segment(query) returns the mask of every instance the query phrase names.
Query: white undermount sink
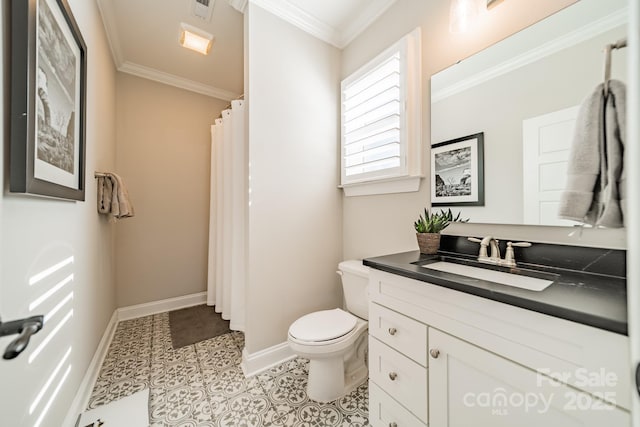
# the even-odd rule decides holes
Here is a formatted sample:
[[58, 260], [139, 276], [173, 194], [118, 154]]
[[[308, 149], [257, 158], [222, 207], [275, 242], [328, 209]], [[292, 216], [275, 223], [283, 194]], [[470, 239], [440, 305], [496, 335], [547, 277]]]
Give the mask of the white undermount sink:
[[424, 264], [422, 267], [438, 271], [455, 274], [471, 278], [483, 280], [533, 291], [542, 291], [552, 284], [552, 280], [541, 279], [532, 277], [502, 272], [492, 270], [446, 262], [437, 262], [429, 264]]

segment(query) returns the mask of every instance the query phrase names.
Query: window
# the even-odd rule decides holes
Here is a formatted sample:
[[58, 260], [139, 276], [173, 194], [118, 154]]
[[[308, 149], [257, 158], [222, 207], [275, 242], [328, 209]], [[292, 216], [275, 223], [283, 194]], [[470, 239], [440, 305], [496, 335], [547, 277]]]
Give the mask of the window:
[[418, 191], [422, 161], [420, 153], [421, 123], [421, 88], [420, 29], [418, 28], [387, 49], [367, 64], [341, 82], [342, 96], [341, 137], [342, 171], [341, 183], [346, 195], [378, 194], [396, 192]]

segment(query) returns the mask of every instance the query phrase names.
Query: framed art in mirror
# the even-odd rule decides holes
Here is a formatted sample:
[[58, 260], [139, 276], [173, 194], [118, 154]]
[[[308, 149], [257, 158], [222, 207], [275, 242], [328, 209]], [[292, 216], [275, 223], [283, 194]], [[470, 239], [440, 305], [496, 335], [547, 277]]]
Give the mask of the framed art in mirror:
[[484, 206], [484, 134], [482, 132], [431, 145], [431, 198], [432, 206]]
[[33, 1], [11, 0], [11, 120], [10, 191], [13, 192], [73, 200], [85, 200], [85, 144], [86, 66], [86, 46], [66, 0], [39, 0]]

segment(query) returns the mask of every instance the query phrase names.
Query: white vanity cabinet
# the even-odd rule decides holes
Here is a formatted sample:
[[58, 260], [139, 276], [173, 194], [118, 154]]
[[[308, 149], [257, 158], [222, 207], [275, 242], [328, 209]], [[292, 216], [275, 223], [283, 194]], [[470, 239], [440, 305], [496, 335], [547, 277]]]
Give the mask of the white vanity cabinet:
[[370, 274], [369, 353], [370, 387], [370, 424], [379, 427], [428, 426], [432, 427], [501, 426], [609, 426], [630, 426], [630, 374], [627, 337], [614, 333], [404, 277], [372, 269]]

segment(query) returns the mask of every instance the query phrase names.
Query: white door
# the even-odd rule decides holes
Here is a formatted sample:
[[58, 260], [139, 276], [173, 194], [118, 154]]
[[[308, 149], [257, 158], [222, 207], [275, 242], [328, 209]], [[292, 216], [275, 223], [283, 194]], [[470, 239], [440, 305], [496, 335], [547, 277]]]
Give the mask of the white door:
[[566, 183], [568, 161], [578, 109], [576, 106], [524, 120], [523, 121], [523, 184], [524, 216], [523, 220], [525, 224], [562, 225], [570, 226], [576, 223], [572, 221], [558, 219], [558, 211], [561, 194], [565, 187]]
[[429, 427], [457, 427], [480, 426], [503, 427], [537, 427], [541, 426], [560, 427], [588, 426], [593, 427], [628, 427], [630, 422], [630, 414], [619, 408], [605, 405], [592, 396], [557, 382], [530, 369], [430, 327], [428, 337], [430, 353], [429, 366]]

